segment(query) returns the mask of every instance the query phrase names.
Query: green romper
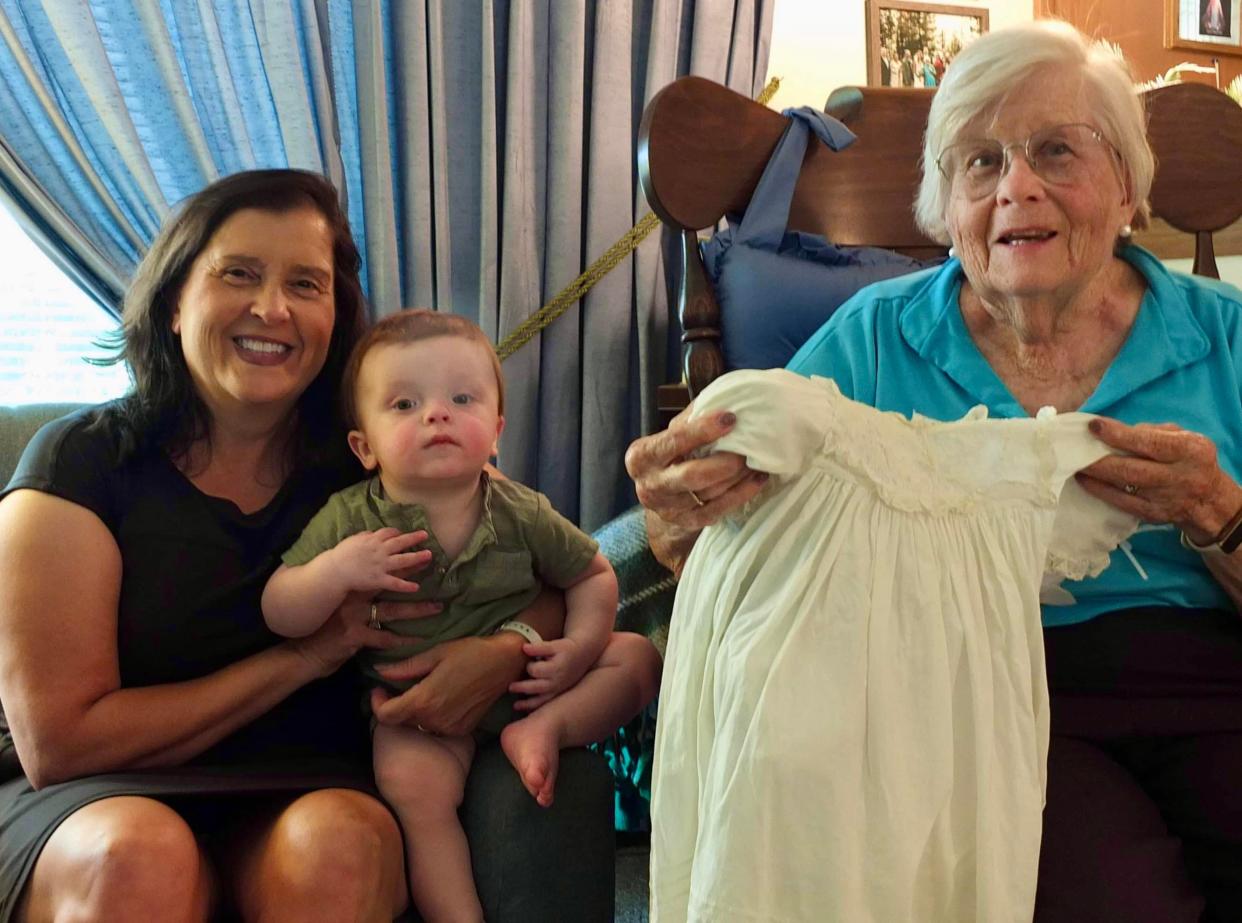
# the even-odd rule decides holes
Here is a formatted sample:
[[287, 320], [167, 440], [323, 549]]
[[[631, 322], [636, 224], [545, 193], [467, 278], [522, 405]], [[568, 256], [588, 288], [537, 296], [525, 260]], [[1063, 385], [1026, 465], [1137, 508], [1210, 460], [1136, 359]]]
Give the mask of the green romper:
[[[385, 498], [378, 475], [333, 494], [281, 559], [289, 566], [301, 566], [355, 533], [393, 527], [405, 532], [426, 530], [429, 536], [424, 546], [433, 553], [430, 566], [409, 576], [421, 585], [417, 594], [379, 592], [377, 600], [438, 601], [445, 607], [440, 613], [422, 618], [385, 622], [385, 628], [408, 638], [408, 643], [386, 650], [365, 649], [358, 655], [363, 672], [373, 683], [399, 693], [414, 683], [398, 683], [380, 676], [375, 665], [402, 660], [449, 640], [493, 634], [502, 623], [522, 613], [538, 595], [545, 583], [564, 588], [583, 572], [599, 549], [595, 541], [554, 510], [544, 495], [512, 480], [496, 480], [482, 474], [483, 510], [480, 521], [461, 553], [450, 562], [430, 528], [422, 505], [396, 503]], [[512, 718], [510, 697], [504, 698], [482, 720], [480, 728], [495, 733]]]

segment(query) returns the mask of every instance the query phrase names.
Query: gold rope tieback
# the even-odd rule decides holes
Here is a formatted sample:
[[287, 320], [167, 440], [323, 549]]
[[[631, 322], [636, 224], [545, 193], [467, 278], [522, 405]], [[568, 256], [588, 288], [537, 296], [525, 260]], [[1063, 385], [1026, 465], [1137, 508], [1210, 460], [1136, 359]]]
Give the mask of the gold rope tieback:
[[[585, 295], [605, 275], [631, 254], [660, 222], [654, 213], [648, 212], [642, 219], [555, 297], [526, 319], [494, 349], [502, 362], [528, 342]], [[781, 82], [779, 77], [772, 77], [757, 98], [758, 103], [765, 104], [773, 97]]]

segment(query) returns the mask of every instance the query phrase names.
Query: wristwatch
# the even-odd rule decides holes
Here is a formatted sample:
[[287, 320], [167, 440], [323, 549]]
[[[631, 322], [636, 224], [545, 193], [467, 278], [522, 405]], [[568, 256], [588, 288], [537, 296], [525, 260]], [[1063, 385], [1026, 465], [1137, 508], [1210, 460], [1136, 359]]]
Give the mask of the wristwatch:
[[527, 624], [516, 620], [507, 620], [500, 625], [496, 630], [497, 633], [504, 631], [509, 631], [514, 632], [524, 637], [529, 643], [536, 644], [542, 643], [543, 640], [541, 636], [534, 628]]
[[1217, 552], [1225, 554], [1232, 554], [1242, 543], [1242, 508], [1239, 509], [1232, 518], [1227, 522], [1212, 542], [1205, 545], [1199, 545], [1189, 538], [1182, 531], [1181, 542], [1184, 547], [1200, 552]]

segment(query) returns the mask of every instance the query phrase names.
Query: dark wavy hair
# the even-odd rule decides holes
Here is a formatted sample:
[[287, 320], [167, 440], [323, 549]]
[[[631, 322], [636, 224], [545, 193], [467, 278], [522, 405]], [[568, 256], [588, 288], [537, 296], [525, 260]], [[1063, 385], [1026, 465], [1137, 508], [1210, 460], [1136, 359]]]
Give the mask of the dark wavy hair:
[[360, 256], [333, 184], [317, 173], [291, 169], [243, 171], [220, 179], [184, 201], [162, 228], [141, 262], [124, 300], [117, 360], [126, 362], [133, 380], [133, 390], [118, 407], [128, 424], [132, 452], [161, 446], [175, 458], [183, 458], [194, 443], [209, 438], [209, 413], [194, 387], [172, 321], [182, 287], [192, 264], [221, 225], [238, 210], [253, 209], [281, 213], [311, 205], [328, 221], [333, 239], [335, 318], [325, 365], [300, 397], [288, 448], [290, 470], [338, 460], [345, 443], [338, 388], [347, 359], [366, 326], [367, 306], [359, 281]]

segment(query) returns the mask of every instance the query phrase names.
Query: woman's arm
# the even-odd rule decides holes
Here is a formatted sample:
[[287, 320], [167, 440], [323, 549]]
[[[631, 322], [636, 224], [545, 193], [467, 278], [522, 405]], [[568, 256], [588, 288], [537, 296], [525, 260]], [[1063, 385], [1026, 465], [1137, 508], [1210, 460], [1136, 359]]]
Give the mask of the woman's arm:
[[19, 758], [32, 785], [38, 787], [93, 773], [132, 768], [175, 765], [202, 751], [262, 714], [310, 680], [331, 673], [364, 643], [390, 644], [364, 625], [331, 624], [312, 637], [275, 646], [203, 678], [181, 683], [129, 689], [121, 688], [117, 644], [117, 612], [122, 570], [121, 554], [110, 532], [91, 510], [38, 491], [20, 490], [0, 501], [0, 560], [5, 561], [5, 575], [0, 581], [0, 693]]
[[1207, 552], [1203, 554], [1204, 563], [1232, 601], [1237, 612], [1242, 613], [1242, 548], [1231, 554]]
[[[528, 658], [522, 649], [526, 642], [522, 635], [509, 631], [501, 631], [489, 637], [470, 637], [444, 643], [406, 660], [379, 668], [383, 674], [395, 680], [419, 680], [418, 684], [395, 697], [375, 688], [372, 693], [372, 708], [378, 720], [384, 724], [419, 726], [436, 733], [451, 735], [470, 733], [494, 703], [508, 691], [510, 684], [525, 675]], [[534, 601], [517, 619], [531, 626], [545, 639], [560, 638], [564, 630], [565, 604], [563, 591], [546, 587]]]
[[672, 572], [679, 579], [689, 556], [703, 528], [682, 527], [666, 520], [650, 508], [644, 510], [644, 515], [649, 545], [655, 558]]
[[767, 475], [749, 470], [742, 456], [719, 451], [699, 460], [691, 457], [694, 452], [718, 440], [733, 428], [735, 417], [730, 413], [707, 415], [691, 420], [689, 406], [679, 414], [664, 431], [637, 439], [627, 450], [625, 460], [627, 470], [635, 483], [638, 500], [645, 507], [649, 544], [657, 559], [679, 576], [701, 530], [756, 496], [767, 479]]
[[[543, 639], [561, 638], [564, 632], [566, 615], [566, 604], [564, 591], [546, 586], [533, 602], [515, 620], [529, 625], [537, 631]], [[511, 632], [501, 632], [502, 635], [511, 635]]]
[[418, 583], [401, 578], [397, 573], [425, 567], [431, 560], [431, 551], [410, 551], [427, 539], [426, 531], [406, 533], [391, 527], [373, 531], [357, 532], [304, 564], [293, 566], [281, 564], [268, 580], [262, 595], [262, 608], [265, 621], [272, 631], [286, 637], [304, 637], [318, 629], [336, 612], [351, 592], [374, 593], [382, 591], [413, 593], [419, 589]]

